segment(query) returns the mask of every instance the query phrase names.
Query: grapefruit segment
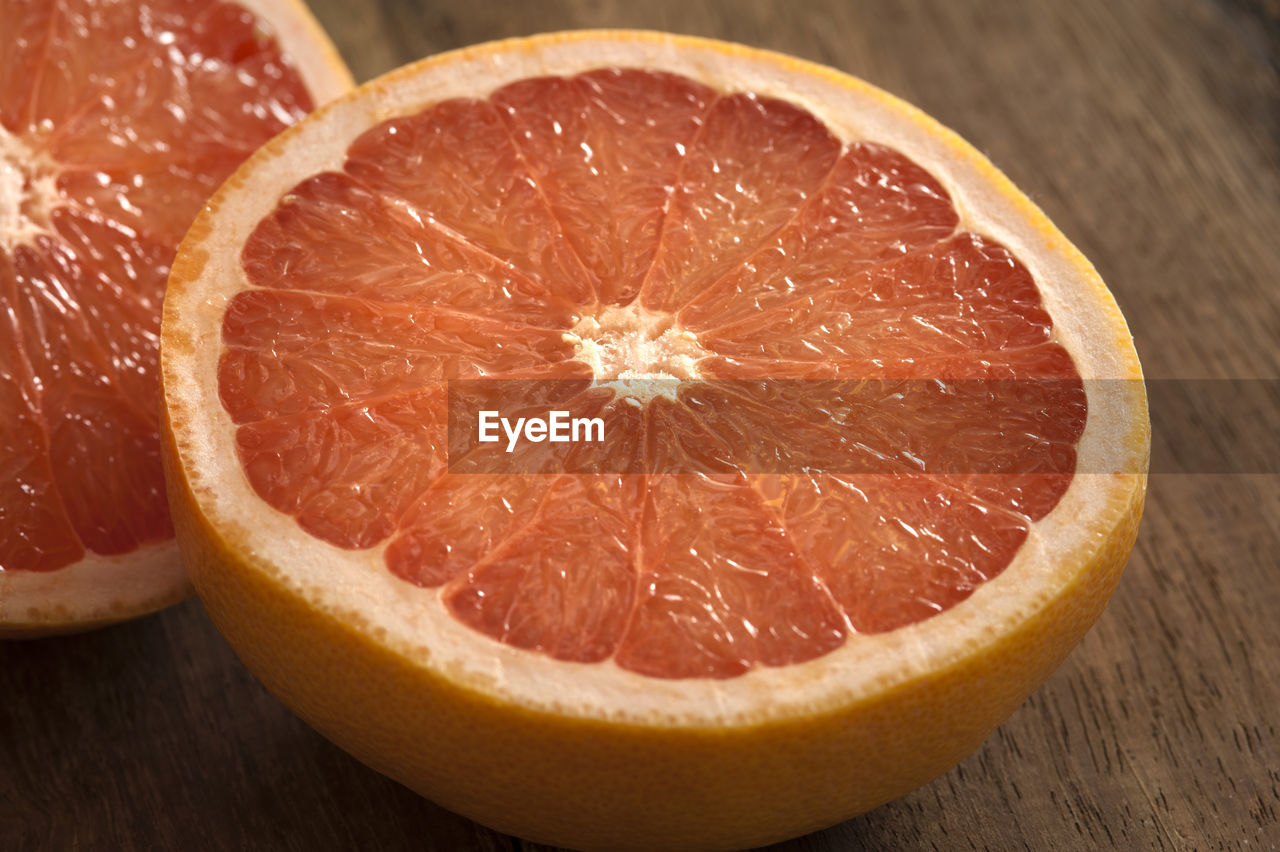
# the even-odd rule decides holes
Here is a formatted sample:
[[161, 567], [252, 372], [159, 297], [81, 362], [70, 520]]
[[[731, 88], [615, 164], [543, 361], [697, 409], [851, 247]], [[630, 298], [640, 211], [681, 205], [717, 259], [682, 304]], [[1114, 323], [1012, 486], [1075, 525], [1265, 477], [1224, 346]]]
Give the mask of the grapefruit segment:
[[[844, 151], [822, 190], [799, 212], [795, 221], [714, 286], [678, 312], [681, 323], [696, 330], [768, 314], [774, 307], [787, 314], [789, 305], [829, 288], [842, 289], [859, 271], [931, 245], [951, 234], [960, 220], [946, 191], [930, 174], [898, 152], [884, 146], [860, 143]], [[937, 292], [937, 279], [924, 277], [925, 287]]]
[[503, 110], [518, 148], [578, 256], [593, 275], [601, 304], [625, 304], [635, 297], [657, 251], [664, 209], [685, 151], [692, 142], [715, 93], [710, 88], [683, 77], [631, 69], [601, 69], [569, 78], [549, 77], [513, 83], [492, 94], [491, 100]]
[[524, 272], [543, 285], [576, 302], [588, 301], [595, 290], [586, 271], [572, 250], [505, 127], [499, 110], [488, 101], [456, 100], [440, 103], [414, 116], [390, 120], [370, 129], [349, 147], [345, 170], [370, 189], [412, 207], [412, 214], [449, 230], [465, 241]]
[[318, 175], [297, 186], [284, 204], [258, 225], [243, 252], [243, 266], [250, 281], [261, 287], [331, 292], [379, 302], [446, 305], [456, 310], [473, 311], [483, 307], [486, 316], [533, 324], [564, 325], [570, 314], [561, 297], [486, 252], [469, 245], [423, 217], [415, 210], [365, 187], [349, 175], [329, 172]]
[[[460, 376], [509, 373], [565, 359], [571, 353], [559, 330], [517, 325], [444, 308], [373, 302], [359, 298], [290, 290], [248, 290], [238, 295], [228, 307], [222, 338], [228, 347], [220, 363], [222, 401], [235, 420], [241, 423], [380, 397], [414, 393], [434, 383]], [[318, 317], [325, 321], [326, 335], [317, 337], [314, 323]]]
[[636, 529], [633, 520], [645, 495], [642, 480], [628, 476], [567, 476], [556, 477], [521, 526], [486, 554], [471, 569], [443, 589], [443, 601], [453, 615], [469, 627], [515, 647], [539, 651], [561, 661], [600, 662], [614, 654], [633, 609], [638, 579], [633, 563]]
[[[155, 409], [158, 387], [154, 349], [156, 315], [151, 312], [137, 328], [121, 322], [102, 309], [77, 297], [100, 287], [98, 279], [66, 243], [47, 242], [38, 249], [19, 248], [14, 259], [17, 300], [10, 305], [21, 331], [19, 339], [32, 370], [33, 386], [40, 389], [39, 419], [46, 431], [51, 468], [59, 488], [59, 503], [83, 546], [104, 556], [124, 553], [173, 534], [163, 498], [159, 448], [155, 438]], [[142, 354], [133, 357], [137, 338], [142, 337]], [[106, 340], [107, 331], [119, 335]]]
[[[166, 270], [173, 249], [145, 236], [139, 235], [100, 215], [67, 208], [54, 212], [53, 221], [59, 241], [48, 243], [30, 255], [21, 252], [17, 262], [33, 276], [25, 288], [30, 312], [22, 322], [27, 351], [46, 353], [39, 361], [62, 374], [97, 375], [103, 388], [117, 388], [121, 399], [136, 409], [145, 422], [152, 422], [159, 399], [158, 332], [156, 321], [162, 301]], [[100, 293], [105, 297], [100, 301], [76, 297], [85, 291]]]
[[[62, 504], [50, 460], [48, 441], [30, 363], [20, 345], [22, 334], [14, 311], [0, 312], [0, 409], [8, 414], [0, 420], [0, 445], [10, 451], [0, 456], [0, 506], [4, 507], [6, 520], [17, 533], [0, 537], [0, 566], [22, 564], [34, 571], [48, 571], [79, 559], [84, 551]], [[0, 251], [0, 287], [12, 288], [16, 280], [8, 256]], [[6, 300], [14, 299], [11, 288], [5, 295]]]
[[[770, 311], [765, 300], [756, 295], [750, 303], [762, 307], [756, 315], [735, 321], [728, 310], [709, 315], [728, 323], [701, 333], [701, 338], [723, 357], [795, 361], [834, 361], [953, 356], [959, 370], [964, 361], [999, 352], [1016, 360], [1017, 352], [1049, 343], [1052, 323], [1025, 268], [1002, 246], [967, 233], [835, 281], [807, 294], [800, 292]], [[949, 372], [934, 376], [952, 378]], [[761, 280], [773, 280], [766, 272]]]
[[844, 617], [796, 550], [795, 541], [747, 479], [739, 475], [650, 478], [642, 526], [640, 595], [634, 606], [633, 622], [616, 656], [619, 666], [656, 678], [722, 678], [740, 675], [758, 665], [785, 666], [810, 660], [842, 645], [846, 634]]
[[[152, 47], [125, 67], [99, 77], [96, 87], [85, 93], [81, 77], [74, 84], [80, 103], [64, 115], [37, 115], [33, 122], [49, 121], [56, 127], [45, 142], [51, 155], [59, 161], [104, 171], [172, 164], [190, 167], [193, 173], [207, 173], [205, 166], [234, 166], [255, 148], [254, 141], [271, 137], [306, 114], [313, 103], [301, 78], [255, 29], [253, 16], [243, 9], [218, 23], [231, 25], [234, 34], [195, 26], [123, 37], [143, 39]], [[154, 178], [161, 178], [164, 171], [157, 169]], [[37, 98], [37, 103], [48, 104], [48, 99]]]
[[460, 477], [439, 477], [423, 494], [402, 522], [402, 532], [391, 541], [383, 555], [392, 574], [426, 589], [440, 586], [469, 570], [511, 537], [524, 519], [534, 516], [554, 478], [537, 476], [513, 476], [501, 474], [474, 474]]
[[278, 510], [294, 515], [301, 527], [317, 537], [341, 547], [360, 548], [380, 542], [390, 534], [412, 502], [443, 471], [442, 450], [447, 437], [443, 390], [434, 389], [373, 402], [341, 406], [316, 415], [305, 414], [264, 420], [241, 427], [236, 438], [240, 455], [250, 482], [262, 498]]
[[8, 93], [6, 97], [0, 97], [0, 124], [7, 128], [13, 128], [27, 124], [32, 90], [30, 83], [33, 74], [40, 62], [40, 54], [45, 48], [54, 8], [50, 3], [35, 4], [27, 3], [22, 10], [23, 14], [18, 14], [19, 0], [3, 0], [0, 5], [9, 35], [0, 41], [0, 91]]
[[[765, 477], [760, 488], [778, 507], [810, 564], [821, 566], [816, 575], [858, 633], [876, 633], [900, 628], [942, 612], [968, 597], [978, 586], [1001, 572], [1027, 537], [1029, 520], [991, 506], [954, 487], [949, 477], [904, 475], [794, 477]], [[851, 542], [847, 531], [851, 526], [875, 532], [861, 541]]]
[[703, 416], [698, 415], [696, 399], [690, 399], [687, 391], [683, 404], [661, 397], [651, 400], [645, 411], [644, 438], [644, 470], [657, 474], [671, 472], [729, 474], [736, 472], [744, 456], [741, 442], [710, 427]]
[[637, 300], [649, 311], [670, 313], [680, 309], [789, 223], [829, 177], [842, 148], [835, 136], [809, 112], [787, 102], [746, 93], [732, 93], [716, 99], [681, 164], [663, 226], [662, 243]]
[[[109, 224], [125, 238], [152, 242], [165, 248], [170, 254], [185, 233], [186, 214], [193, 218], [200, 208], [201, 193], [212, 194], [221, 182], [219, 178], [233, 171], [250, 151], [234, 148], [232, 151], [191, 161], [168, 160], [159, 162], [148, 159], [102, 164], [78, 164], [63, 170], [57, 180], [57, 188], [64, 199], [74, 199], [75, 207]], [[170, 210], [173, 216], [158, 217], [149, 211]], [[160, 266], [162, 274], [167, 268], [167, 263]]]
[[869, 356], [864, 358], [823, 361], [810, 360], [796, 361], [750, 356], [731, 357], [711, 356], [700, 362], [699, 369], [704, 376], [731, 379], [771, 378], [786, 379], [872, 378], [877, 379], [926, 379], [932, 377], [944, 377], [954, 380], [1068, 380], [1078, 377], [1070, 355], [1060, 344], [1050, 342], [1020, 350], [1013, 350], [940, 355]]

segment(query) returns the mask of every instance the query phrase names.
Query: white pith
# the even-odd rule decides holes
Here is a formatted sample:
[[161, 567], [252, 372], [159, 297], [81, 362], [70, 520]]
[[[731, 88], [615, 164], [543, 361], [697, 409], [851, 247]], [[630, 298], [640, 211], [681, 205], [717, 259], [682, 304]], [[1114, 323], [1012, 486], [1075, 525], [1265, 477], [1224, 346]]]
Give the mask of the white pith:
[[37, 628], [76, 624], [107, 623], [160, 608], [190, 594], [189, 583], [178, 555], [176, 542], [172, 539], [147, 545], [124, 555], [105, 556], [88, 551], [79, 562], [51, 572], [0, 571], [0, 627]]
[[46, 155], [21, 137], [0, 124], [0, 251], [12, 252], [17, 246], [33, 244], [38, 236], [52, 236], [50, 217], [54, 209], [62, 204], [63, 200], [57, 188], [57, 167]]
[[[0, 633], [10, 628], [20, 631], [64, 630], [122, 620], [161, 608], [192, 593], [173, 539], [144, 545], [129, 553], [109, 556], [88, 551], [79, 561], [52, 572], [0, 570]], [[48, 216], [65, 201], [57, 187], [59, 165], [37, 149], [33, 138], [16, 134], [0, 123], [0, 252], [53, 235]], [[324, 104], [350, 89], [354, 83], [332, 44], [301, 0], [236, 0], [259, 18], [263, 31], [276, 37], [286, 56], [295, 64], [316, 104]]]
[[675, 326], [673, 316], [650, 312], [633, 303], [626, 306], [605, 306], [594, 315], [584, 316], [562, 337], [574, 347], [574, 358], [590, 368], [597, 384], [614, 389], [619, 397], [644, 402], [660, 395], [675, 399], [677, 382], [701, 378], [697, 363], [711, 354], [699, 344], [695, 333]]
[[[997, 638], [1003, 628], [1040, 609], [1074, 579], [1058, 567], [1099, 546], [1131, 493], [1143, 461], [1132, 437], [1144, 422], [1140, 382], [1088, 383], [1089, 418], [1078, 448], [1081, 468], [1105, 473], [1078, 474], [1053, 513], [1037, 524], [1010, 567], [960, 605], [910, 627], [878, 635], [851, 635], [841, 648], [809, 662], [783, 668], [759, 667], [740, 677], [723, 680], [664, 680], [637, 675], [612, 664], [568, 664], [494, 641], [462, 625], [439, 604], [437, 592], [405, 584], [386, 570], [381, 547], [355, 552], [330, 546], [302, 531], [291, 517], [271, 509], [253, 492], [235, 452], [235, 428], [218, 397], [217, 369], [223, 312], [233, 295], [248, 287], [238, 254], [253, 227], [305, 175], [341, 168], [348, 144], [371, 125], [451, 97], [480, 97], [513, 80], [614, 65], [666, 70], [698, 79], [724, 92], [747, 91], [791, 100], [816, 114], [844, 141], [867, 140], [892, 145], [932, 172], [951, 193], [963, 226], [1008, 245], [1036, 277], [1058, 341], [1071, 353], [1083, 378], [1140, 378], [1136, 359], [1112, 345], [1124, 322], [1116, 312], [1098, 319], [1100, 284], [1082, 280], [1069, 244], [1046, 236], [989, 178], [979, 155], [913, 109], [869, 86], [796, 61], [658, 35], [582, 33], [525, 42], [510, 51], [492, 46], [449, 54], [377, 81], [377, 96], [347, 97], [287, 134], [281, 147], [259, 153], [219, 194], [205, 223], [211, 230], [187, 250], [198, 252], [203, 268], [193, 283], [170, 292], [165, 308], [165, 338], [182, 341], [183, 355], [164, 354], [166, 393], [181, 461], [202, 513], [256, 565], [317, 608], [328, 611], [414, 661], [504, 700], [570, 715], [658, 724], [721, 725], [794, 715], [857, 699], [946, 664]], [[605, 366], [643, 340], [603, 341], [573, 330], [584, 343], [579, 358]]]

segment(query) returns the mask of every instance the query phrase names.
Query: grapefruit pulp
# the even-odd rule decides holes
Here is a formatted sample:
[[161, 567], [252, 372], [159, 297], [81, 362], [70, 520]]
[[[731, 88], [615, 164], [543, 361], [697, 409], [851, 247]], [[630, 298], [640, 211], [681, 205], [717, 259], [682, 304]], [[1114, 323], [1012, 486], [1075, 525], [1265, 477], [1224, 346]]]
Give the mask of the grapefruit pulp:
[[142, 614], [187, 595], [189, 587], [176, 553], [163, 488], [158, 437], [158, 336], [162, 291], [176, 246], [208, 195], [256, 147], [350, 84], [349, 76], [305, 8], [291, 0], [260, 0], [244, 3], [138, 0], [134, 2], [0, 0], [0, 303], [0, 635], [28, 635], [84, 628]]

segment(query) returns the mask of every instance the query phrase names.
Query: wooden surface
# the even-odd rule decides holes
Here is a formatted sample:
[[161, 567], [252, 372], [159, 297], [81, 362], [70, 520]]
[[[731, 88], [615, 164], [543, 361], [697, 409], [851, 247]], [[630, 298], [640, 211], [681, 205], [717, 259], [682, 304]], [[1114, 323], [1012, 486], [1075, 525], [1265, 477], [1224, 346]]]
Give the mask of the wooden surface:
[[[552, 2], [315, 0], [313, 6], [361, 80], [429, 53], [498, 37], [574, 27], [643, 27], [721, 37], [793, 53], [855, 73], [919, 105], [975, 143], [1032, 196], [1101, 269], [1131, 323], [1148, 376], [1167, 379], [1280, 376], [1280, 14], [1275, 0], [1023, 3], [737, 2], [562, 0]], [[1280, 477], [1273, 474], [1154, 475], [1139, 543], [1111, 608], [1064, 666], [974, 755], [933, 783], [870, 814], [778, 849], [1273, 849], [1280, 841]], [[85, 636], [0, 645], [0, 848], [208, 848], [505, 850], [531, 848], [442, 810], [364, 768], [297, 721], [247, 674], [193, 601], [158, 616]], [[1155, 422], [1162, 441], [1195, 440], [1187, 422]]]

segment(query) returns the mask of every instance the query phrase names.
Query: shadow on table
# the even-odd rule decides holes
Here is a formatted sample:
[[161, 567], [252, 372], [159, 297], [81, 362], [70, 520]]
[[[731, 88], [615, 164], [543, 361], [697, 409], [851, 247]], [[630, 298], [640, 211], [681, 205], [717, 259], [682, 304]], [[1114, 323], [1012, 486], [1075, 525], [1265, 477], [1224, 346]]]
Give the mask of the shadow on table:
[[141, 848], [314, 849], [339, 848], [420, 849], [511, 848], [506, 839], [442, 809], [361, 765], [303, 724], [276, 700], [243, 668], [208, 620], [198, 602], [191, 601], [159, 615], [86, 634], [0, 644], [0, 830], [6, 848]]

